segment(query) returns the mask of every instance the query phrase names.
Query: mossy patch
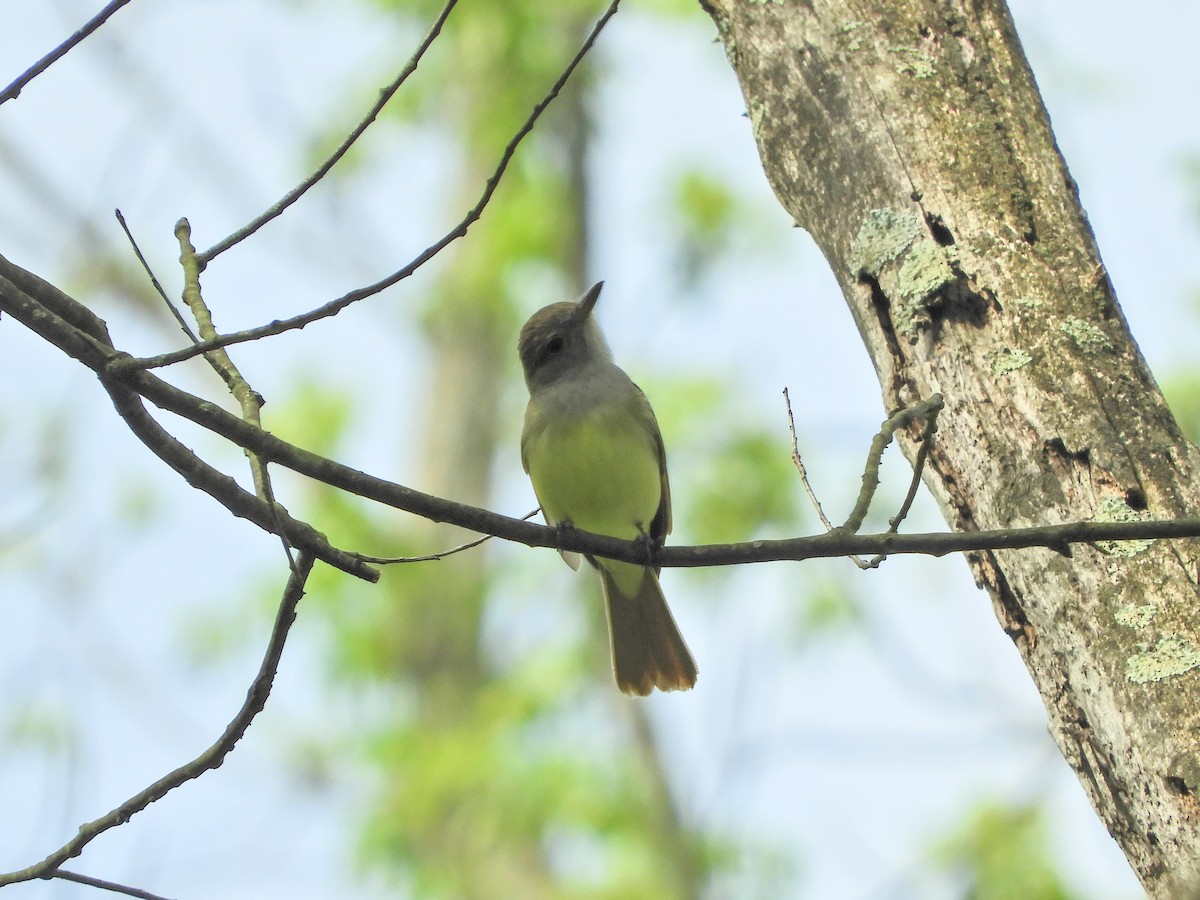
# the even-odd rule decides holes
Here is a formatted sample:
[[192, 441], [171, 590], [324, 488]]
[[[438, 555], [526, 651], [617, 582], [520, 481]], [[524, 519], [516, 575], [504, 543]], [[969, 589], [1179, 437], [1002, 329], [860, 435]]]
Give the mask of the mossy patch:
[[916, 48], [900, 46], [893, 46], [889, 50], [901, 60], [896, 65], [896, 71], [900, 74], [908, 74], [921, 79], [932, 78], [937, 72], [934, 58]]
[[842, 35], [847, 38], [846, 46], [849, 51], [858, 51], [862, 46], [862, 42], [855, 33], [866, 25], [863, 21], [855, 20], [848, 23], [841, 28]]
[[936, 292], [946, 285], [954, 282], [956, 277], [945, 249], [931, 239], [927, 238], [912, 246], [897, 275], [897, 289], [901, 297], [907, 300], [921, 300]]
[[1139, 605], [1129, 604], [1117, 610], [1113, 617], [1119, 624], [1139, 630], [1147, 628], [1153, 620], [1157, 608], [1151, 605]]
[[1127, 676], [1130, 681], [1140, 684], [1159, 681], [1182, 674], [1200, 666], [1200, 651], [1188, 640], [1177, 635], [1162, 637], [1153, 648], [1134, 655], [1127, 660]]
[[849, 261], [854, 275], [864, 274], [877, 278], [885, 265], [900, 256], [917, 238], [921, 232], [922, 220], [915, 210], [872, 209], [865, 216], [851, 248]]
[[[1147, 511], [1131, 509], [1122, 499], [1110, 497], [1102, 503], [1092, 520], [1099, 522], [1135, 522], [1148, 520], [1150, 516]], [[1154, 541], [1149, 539], [1119, 541], [1097, 541], [1096, 546], [1103, 553], [1112, 556], [1132, 557], [1150, 548]]]
[[1094, 324], [1078, 318], [1072, 317], [1059, 324], [1059, 330], [1071, 337], [1079, 348], [1086, 351], [1093, 350], [1113, 350], [1113, 344], [1101, 329]]
[[1020, 369], [1032, 361], [1032, 356], [1024, 350], [1008, 348], [998, 348], [984, 352], [984, 358], [993, 375], [1000, 376]]

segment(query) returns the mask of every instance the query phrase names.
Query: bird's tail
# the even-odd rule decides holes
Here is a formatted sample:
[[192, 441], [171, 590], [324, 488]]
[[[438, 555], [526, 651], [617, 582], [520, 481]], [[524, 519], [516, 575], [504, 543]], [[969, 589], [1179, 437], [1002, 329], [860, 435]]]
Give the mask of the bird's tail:
[[648, 695], [653, 688], [666, 691], [691, 689], [696, 682], [698, 670], [672, 616], [653, 569], [622, 562], [598, 560], [610, 629], [613, 669], [619, 689], [628, 694]]

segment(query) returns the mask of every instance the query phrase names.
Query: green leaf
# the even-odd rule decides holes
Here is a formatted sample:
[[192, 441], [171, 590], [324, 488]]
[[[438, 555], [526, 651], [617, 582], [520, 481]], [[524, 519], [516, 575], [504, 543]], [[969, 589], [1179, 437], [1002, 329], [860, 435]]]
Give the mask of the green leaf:
[[790, 526], [798, 520], [798, 508], [795, 487], [798, 482], [785, 441], [778, 435], [748, 430], [727, 435], [709, 447], [709, 458], [703, 476], [692, 484], [693, 492], [687, 499], [686, 510], [687, 531], [699, 543], [727, 543], [747, 540], [769, 526]]
[[936, 844], [932, 852], [935, 863], [943, 870], [959, 874], [968, 884], [961, 895], [976, 900], [1069, 900], [1074, 896], [1067, 888], [1048, 851], [1043, 807], [1037, 803], [1005, 804], [997, 801], [980, 805], [959, 827]]

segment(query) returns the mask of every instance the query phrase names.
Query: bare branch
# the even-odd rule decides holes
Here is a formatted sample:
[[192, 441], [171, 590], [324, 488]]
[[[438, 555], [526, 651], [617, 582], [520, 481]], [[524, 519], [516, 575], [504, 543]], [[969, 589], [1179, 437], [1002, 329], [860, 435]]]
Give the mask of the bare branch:
[[40, 59], [0, 92], [0, 104], [17, 97], [29, 83], [99, 28], [118, 10], [128, 4], [131, 0], [113, 0], [66, 40]]
[[[799, 450], [798, 439], [788, 388], [783, 390], [792, 446], [792, 459], [801, 479], [802, 484], [822, 524], [828, 533], [833, 531], [834, 527], [826, 515], [823, 508], [812, 487]], [[867, 561], [856, 555], [850, 555], [849, 559], [860, 571], [875, 567], [882, 561], [883, 557], [877, 557], [877, 561], [874, 566]]]
[[334, 152], [307, 178], [252, 221], [198, 255], [201, 260], [207, 264], [220, 254], [252, 235], [268, 222], [280, 215], [326, 175], [374, 121], [391, 98], [418, 66], [425, 53], [439, 35], [446, 20], [458, 1], [448, 0], [422, 42], [403, 69], [392, 82], [380, 90], [377, 101]]
[[129, 374], [132, 387], [162, 408], [182, 416], [299, 473], [329, 485], [436, 522], [444, 522], [524, 544], [587, 553], [613, 559], [672, 567], [695, 567], [866, 554], [923, 554], [939, 556], [960, 551], [1046, 547], [1069, 555], [1069, 544], [1102, 540], [1132, 540], [1171, 537], [1200, 537], [1200, 518], [1125, 523], [1089, 522], [996, 531], [905, 535], [890, 533], [859, 535], [842, 529], [812, 537], [693, 547], [667, 547], [656, 551], [641, 541], [630, 542], [571, 529], [561, 530], [529, 523], [424, 493], [362, 472], [299, 448], [254, 427], [210, 404], [205, 404], [145, 372]]
[[[136, 393], [117, 379], [100, 377], [117, 410], [137, 437], [193, 486], [207, 493], [236, 515], [271, 533], [282, 533], [296, 547], [345, 572], [373, 582], [380, 573], [353, 555], [330, 545], [325, 537], [307, 524], [291, 517], [282, 506], [271, 506], [240, 487], [235, 480], [207, 464], [160, 426], [146, 411]], [[92, 359], [94, 371], [103, 376], [103, 359], [118, 353], [112, 347], [104, 321], [50, 284], [0, 257], [0, 308], [75, 359]], [[204, 407], [213, 405], [193, 396], [191, 401]]]
[[58, 869], [43, 877], [48, 880], [55, 879], [68, 881], [144, 900], [168, 900], [168, 898], [140, 889], [62, 869]]
[[[200, 282], [200, 276], [205, 267], [205, 262], [197, 253], [190, 239], [191, 231], [187, 218], [180, 218], [175, 227], [175, 234], [180, 246], [180, 263], [184, 273], [183, 299], [196, 322], [201, 340], [217, 335], [210, 311], [203, 297]], [[251, 387], [223, 347], [203, 354], [206, 360], [222, 379], [241, 408], [243, 419], [261, 428], [261, 408], [264, 403], [262, 396]], [[277, 508], [266, 462], [247, 449], [247, 456], [256, 493], [274, 512]], [[288, 540], [283, 537], [277, 527], [274, 532], [281, 535], [282, 545], [290, 567], [295, 569], [295, 563]]]
[[258, 673], [249, 688], [243, 705], [214, 744], [198, 756], [159, 779], [103, 816], [81, 826], [73, 839], [38, 863], [24, 869], [0, 875], [0, 886], [55, 876], [66, 861], [79, 855], [90, 842], [103, 833], [128, 821], [131, 817], [179, 786], [221, 765], [227, 755], [244, 735], [255, 717], [262, 711], [269, 696], [285, 643], [315, 558], [302, 551], [295, 571], [291, 572], [282, 596], [273, 629]]
[[[183, 272], [182, 298], [198, 328], [199, 338], [193, 337], [194, 344], [217, 333], [210, 312], [204, 300], [200, 284], [200, 275], [204, 268], [190, 239], [190, 225], [185, 217], [176, 222], [174, 232], [180, 247], [179, 261]], [[218, 349], [203, 354], [205, 359], [230, 390], [243, 409], [243, 415], [256, 424], [262, 424], [257, 413], [262, 401], [260, 396], [255, 400], [250, 396], [254, 394], [224, 349]]]
[[942, 394], [934, 394], [927, 399], [900, 410], [888, 418], [881, 426], [871, 445], [862, 478], [862, 486], [855, 505], [842, 528], [852, 532], [858, 531], [866, 516], [879, 481], [879, 472], [883, 454], [898, 429], [919, 418], [935, 417], [944, 405]]
[[[443, 551], [416, 557], [381, 557], [362, 555], [358, 557], [364, 562], [381, 565], [436, 561], [467, 550], [472, 549], [492, 539], [494, 535], [488, 534], [476, 539]], [[541, 506], [521, 517], [521, 521], [527, 521], [541, 511]]]
[[151, 284], [187, 337], [195, 344], [199, 339], [192, 330], [189, 324], [169, 298], [141, 250], [120, 209], [115, 209], [114, 212], [119, 224], [127, 238], [136, 257], [149, 279]]
[[[937, 417], [943, 407], [941, 394], [936, 394], [924, 403], [929, 405], [925, 420], [925, 424], [920, 440], [916, 457], [913, 463], [909, 487], [897, 513], [889, 519], [888, 533], [896, 533], [911, 508], [920, 485], [925, 466], [937, 429]], [[886, 554], [878, 554], [862, 564], [861, 568], [878, 568], [886, 558]]]
[[[878, 477], [882, 456], [893, 436], [896, 429], [918, 417], [925, 417], [925, 426], [908, 490], [899, 510], [889, 521], [888, 533], [895, 533], [910, 509], [921, 481], [921, 476], [936, 428], [937, 416], [943, 406], [941, 394], [935, 394], [929, 399], [899, 411], [885, 422], [873, 441], [862, 479], [863, 484], [855, 508], [843, 529], [857, 532], [870, 505], [879, 482]], [[792, 443], [792, 459], [800, 475], [802, 483], [826, 530], [834, 530], [812, 488], [800, 454], [789, 393], [786, 387], [783, 392], [786, 406]], [[848, 557], [861, 570], [876, 568], [886, 559], [886, 554], [878, 554], [868, 561], [854, 555]]]
[[[1071, 543], [1200, 537], [1200, 518], [1131, 522], [1080, 522], [1015, 529], [950, 533], [858, 535], [841, 528], [822, 535], [709, 546], [655, 548], [640, 540], [631, 542], [571, 529], [549, 528], [431, 495], [364, 473], [291, 444], [144, 371], [120, 366], [118, 375], [111, 374], [113, 361], [127, 357], [73, 325], [71, 320], [103, 324], [95, 315], [50, 285], [0, 257], [0, 308], [99, 374], [107, 385], [115, 382], [156, 404], [276, 463], [331, 486], [434, 521], [448, 523], [526, 545], [587, 553], [617, 560], [674, 567], [698, 567], [869, 554], [919, 554], [939, 556], [954, 552], [1042, 547], [1069, 555]], [[64, 317], [48, 311], [14, 282], [18, 281], [64, 305]], [[236, 512], [228, 497], [216, 490], [208, 491]], [[270, 532], [272, 523], [251, 519]], [[920, 403], [912, 409], [914, 415], [922, 412]], [[903, 415], [888, 421], [900, 425]]]
[[[976, 550], [1018, 550], [1030, 547], [1046, 547], [1069, 556], [1071, 545], [1116, 540], [1149, 540], [1161, 538], [1199, 538], [1200, 518], [1136, 522], [1077, 522], [1045, 526], [934, 534], [855, 534], [840, 528], [821, 535], [710, 546], [653, 548], [644, 541], [627, 541], [570, 529], [548, 528], [402, 486], [306, 451], [146, 372], [122, 367], [114, 377], [112, 362], [125, 357], [110, 346], [72, 325], [72, 320], [103, 329], [103, 321], [47, 283], [0, 257], [0, 309], [99, 374], [106, 385], [118, 383], [153, 403], [301, 475], [435, 522], [444, 522], [532, 547], [550, 547], [635, 563], [680, 566], [731, 565], [879, 553], [921, 553], [933, 556]], [[50, 312], [15, 283], [16, 279], [65, 306], [66, 317]], [[223, 491], [205, 489], [238, 515], [245, 515]], [[342, 551], [334, 551], [337, 567], [368, 578], [343, 562]], [[246, 515], [261, 528], [271, 531], [273, 523]], [[228, 479], [235, 489], [256, 503], [261, 502]], [[897, 427], [906, 419], [902, 414], [887, 420]], [[317, 544], [317, 549], [329, 553], [329, 544]], [[913, 415], [923, 412], [921, 403], [912, 408]], [[306, 547], [289, 532], [297, 547]], [[366, 568], [358, 556], [354, 563]]]
[[210, 404], [197, 403], [196, 399], [147, 373], [137, 372], [128, 374], [130, 386], [162, 408], [182, 416], [299, 473], [345, 491], [439, 522], [444, 522], [528, 545], [575, 551], [620, 560], [673, 567], [696, 567], [867, 554], [923, 554], [939, 556], [960, 551], [1046, 547], [1069, 555], [1069, 544], [1111, 540], [1200, 537], [1200, 517], [1154, 522], [1082, 522], [1017, 529], [956, 533], [859, 535], [840, 529], [818, 536], [723, 545], [653, 549], [641, 541], [630, 542], [571, 529], [561, 530], [529, 523], [425, 493], [362, 472], [299, 448], [254, 427]]
[[898, 511], [889, 521], [889, 531], [896, 532], [911, 508], [921, 481], [923, 470], [937, 430], [937, 417], [943, 407], [943, 399], [940, 394], [936, 394], [924, 402], [930, 404], [925, 419], [925, 426], [921, 436], [916, 458], [912, 467], [912, 475], [907, 493]]
[[123, 368], [150, 369], [177, 363], [214, 349], [295, 330], [317, 321], [337, 314], [353, 303], [377, 294], [410, 276], [452, 243], [465, 235], [469, 229], [480, 217], [491, 200], [518, 147], [532, 130], [545, 110], [557, 97], [573, 73], [590, 49], [607, 22], [617, 11], [619, 0], [613, 0], [555, 83], [507, 144], [478, 201], [457, 225], [401, 269], [370, 285], [359, 288], [308, 312], [253, 328], [202, 341], [194, 346], [148, 358], [128, 358], [119, 365]]
[[802, 484], [823, 526], [829, 531], [833, 530], [833, 525], [826, 515], [821, 504], [812, 487], [799, 450], [797, 432], [788, 389], [784, 387], [783, 391], [792, 445], [792, 460], [800, 476]]

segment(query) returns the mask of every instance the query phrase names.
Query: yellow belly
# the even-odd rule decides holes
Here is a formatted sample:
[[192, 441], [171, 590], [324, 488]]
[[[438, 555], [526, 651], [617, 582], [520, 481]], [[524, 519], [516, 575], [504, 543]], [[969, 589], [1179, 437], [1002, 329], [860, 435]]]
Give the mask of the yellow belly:
[[570, 521], [577, 529], [631, 539], [648, 531], [660, 504], [662, 487], [657, 444], [647, 424], [625, 409], [599, 410], [588, 416], [551, 424], [537, 422], [528, 430], [523, 451], [536, 495], [549, 521]]

